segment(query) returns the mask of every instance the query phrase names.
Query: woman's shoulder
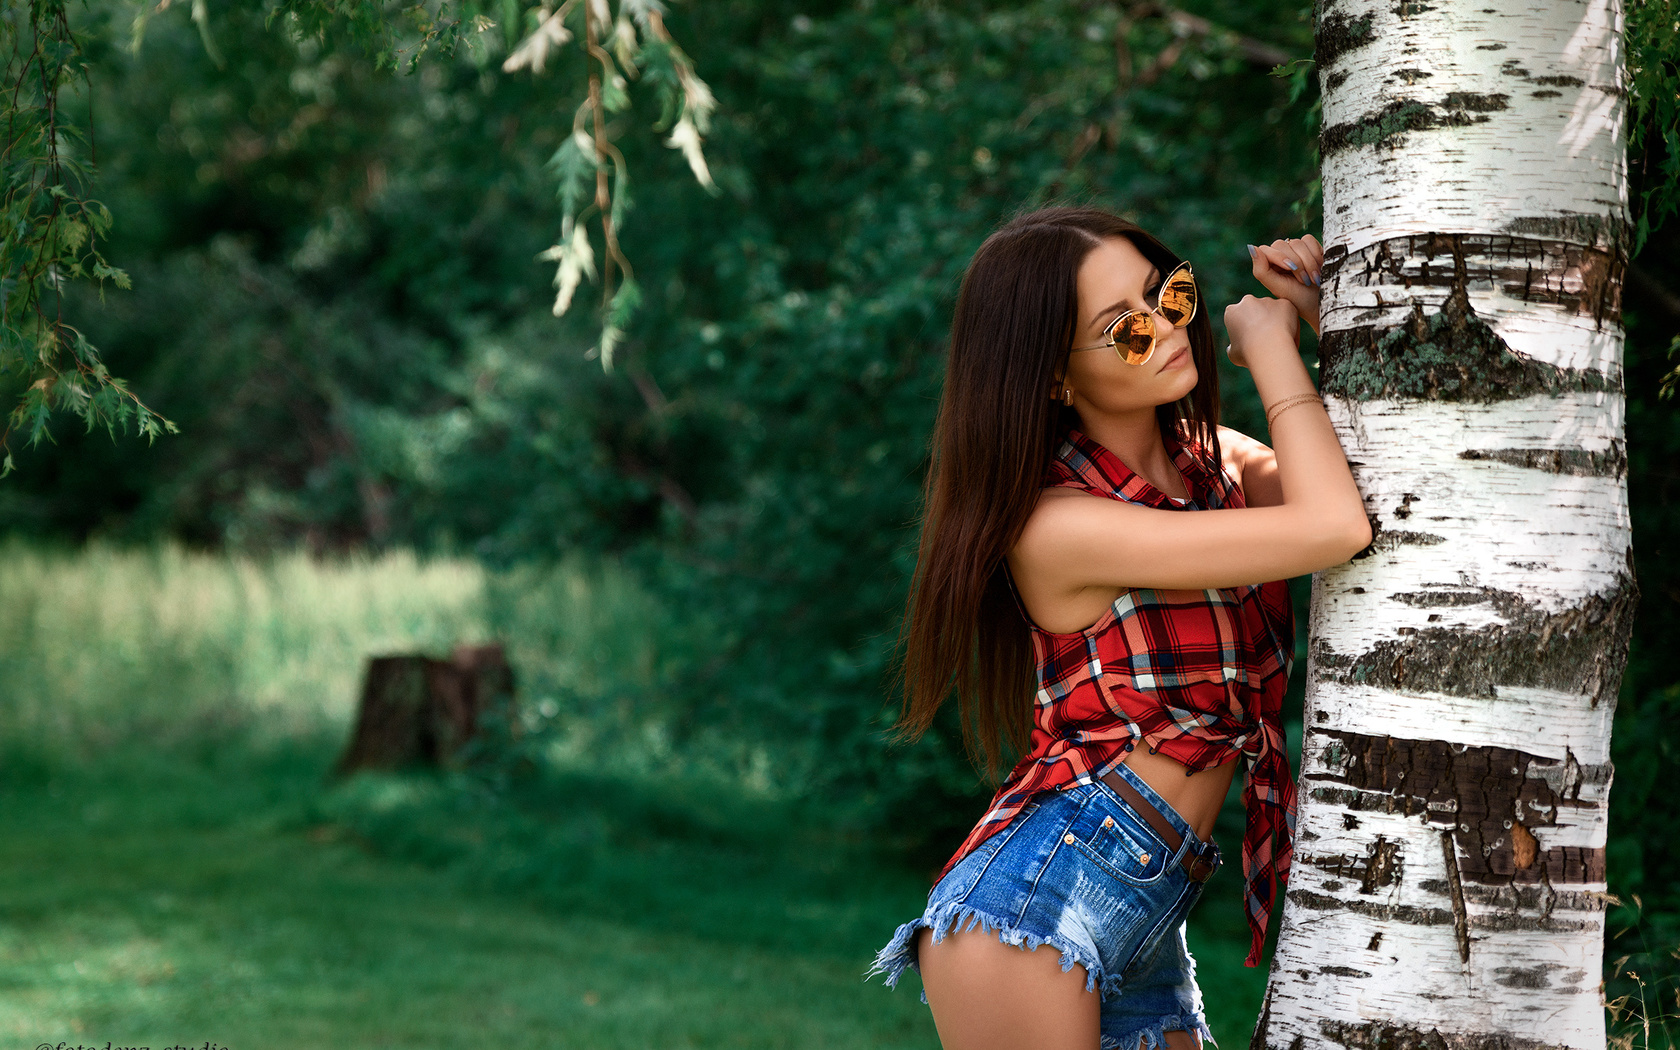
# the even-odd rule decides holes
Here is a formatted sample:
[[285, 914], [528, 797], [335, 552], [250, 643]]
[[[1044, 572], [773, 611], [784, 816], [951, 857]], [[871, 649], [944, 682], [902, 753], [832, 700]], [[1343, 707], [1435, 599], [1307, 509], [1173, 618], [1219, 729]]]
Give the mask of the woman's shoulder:
[[1221, 425], [1217, 429], [1219, 439], [1221, 466], [1229, 482], [1240, 494], [1243, 490], [1242, 480], [1248, 468], [1274, 456], [1272, 450], [1262, 442], [1233, 428]]

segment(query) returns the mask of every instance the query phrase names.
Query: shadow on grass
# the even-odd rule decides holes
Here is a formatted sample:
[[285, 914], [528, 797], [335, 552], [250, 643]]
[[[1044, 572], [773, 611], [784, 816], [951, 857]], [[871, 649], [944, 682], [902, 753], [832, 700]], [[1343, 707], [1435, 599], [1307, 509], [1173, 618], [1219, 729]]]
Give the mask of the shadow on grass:
[[725, 786], [674, 779], [659, 780], [543, 771], [496, 790], [468, 772], [363, 772], [323, 792], [299, 813], [317, 838], [346, 836], [381, 854], [411, 860], [456, 875], [463, 884], [513, 892], [560, 912], [581, 914], [627, 926], [670, 930], [730, 943], [851, 957], [866, 962], [908, 910], [919, 910], [927, 888], [921, 878], [826, 825], [806, 808], [743, 798]]
[[[17, 751], [0, 760], [0, 1041], [199, 1047], [206, 1041], [240, 1049], [301, 1046], [504, 1047], [934, 1047], [932, 1023], [913, 991], [892, 994], [862, 982], [873, 922], [888, 925], [921, 894], [909, 877], [853, 874], [855, 903], [844, 900], [842, 866], [820, 858], [800, 869], [829, 880], [813, 894], [797, 879], [777, 881], [741, 835], [698, 821], [671, 826], [681, 813], [642, 794], [562, 778], [513, 803], [481, 799], [473, 786], [426, 774], [357, 778], [339, 788], [322, 789], [333, 747], [319, 742], [262, 750], [229, 745], [205, 755], [178, 757], [131, 748], [97, 761], [73, 764]], [[566, 801], [564, 821], [538, 817]], [[579, 803], [580, 791], [607, 801], [603, 807]]]
[[[861, 978], [876, 948], [925, 902], [926, 876], [831, 828], [811, 809], [747, 798], [717, 785], [538, 770], [516, 777], [469, 772], [360, 773], [336, 784], [324, 776], [339, 742], [321, 739], [255, 746], [232, 737], [173, 755], [133, 746], [93, 761], [68, 762], [25, 750], [0, 758], [0, 838], [12, 846], [0, 861], [0, 1034], [34, 1042], [83, 1039], [257, 1047], [348, 1045], [457, 1046], [494, 1038], [499, 1046], [936, 1047], [937, 1041], [913, 974], [894, 992]], [[1191, 926], [1214, 1033], [1229, 1047], [1247, 1038], [1265, 976], [1240, 965], [1246, 942], [1234, 872], [1214, 881]]]

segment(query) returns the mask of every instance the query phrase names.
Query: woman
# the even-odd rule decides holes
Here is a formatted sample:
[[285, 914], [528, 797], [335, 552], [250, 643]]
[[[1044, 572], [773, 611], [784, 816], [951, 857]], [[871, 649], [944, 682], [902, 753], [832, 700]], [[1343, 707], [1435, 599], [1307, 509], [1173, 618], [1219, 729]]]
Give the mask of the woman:
[[1183, 934], [1185, 917], [1221, 860], [1209, 835], [1241, 755], [1246, 758], [1244, 872], [1254, 966], [1275, 893], [1287, 874], [1296, 797], [1278, 717], [1293, 655], [1293, 619], [1284, 579], [1342, 563], [1372, 540], [1362, 501], [1298, 350], [1300, 319], [1317, 328], [1321, 246], [1310, 236], [1250, 249], [1255, 277], [1278, 298], [1247, 297], [1224, 311], [1231, 361], [1250, 370], [1267, 413], [1274, 449], [1219, 425], [1213, 334], [1190, 267], [1138, 226], [1096, 209], [1050, 208], [1016, 218], [987, 239], [969, 265], [957, 305], [905, 637], [905, 733], [919, 736], [954, 685], [970, 747], [995, 770], [1002, 742], [1023, 754], [983, 817], [940, 875], [922, 916], [900, 927], [873, 966], [893, 985], [907, 965], [917, 968], [946, 1050], [1101, 1048], [1194, 1050], [1209, 1035]]

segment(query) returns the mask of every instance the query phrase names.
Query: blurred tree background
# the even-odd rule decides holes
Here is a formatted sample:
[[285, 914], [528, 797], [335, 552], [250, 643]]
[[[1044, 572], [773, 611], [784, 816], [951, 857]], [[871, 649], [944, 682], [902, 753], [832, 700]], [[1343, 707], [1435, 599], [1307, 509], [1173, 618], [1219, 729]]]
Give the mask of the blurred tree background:
[[[151, 445], [59, 423], [50, 442], [16, 449], [17, 471], [0, 483], [0, 524], [15, 561], [41, 549], [177, 546], [233, 559], [418, 552], [482, 567], [484, 629], [511, 642], [541, 762], [682, 770], [795, 806], [918, 872], [938, 866], [990, 794], [964, 757], [952, 723], [912, 748], [884, 746], [896, 706], [890, 675], [949, 317], [964, 265], [988, 232], [1017, 210], [1052, 201], [1098, 202], [1135, 219], [1197, 265], [1213, 315], [1251, 289], [1245, 245], [1317, 228], [1316, 89], [1307, 64], [1270, 76], [1274, 65], [1312, 54], [1311, 14], [1295, 0], [1102, 3], [1085, 0], [914, 3], [735, 0], [673, 4], [665, 19], [719, 100], [706, 143], [715, 195], [652, 133], [659, 111], [634, 84], [620, 122], [634, 208], [620, 233], [644, 297], [609, 370], [590, 357], [600, 320], [583, 309], [552, 317], [551, 267], [535, 260], [560, 229], [554, 165], [583, 91], [586, 63], [576, 43], [555, 51], [541, 75], [500, 70], [534, 14], [511, 2], [473, 46], [424, 57], [407, 76], [380, 69], [342, 17], [314, 37], [274, 4], [179, 5], [151, 16], [142, 47], [131, 48], [133, 5], [99, 0], [74, 13], [86, 35], [90, 90], [66, 90], [67, 112], [91, 114], [93, 191], [116, 216], [102, 252], [132, 277], [133, 291], [70, 286], [68, 314], [142, 400], [181, 431]], [[1649, 236], [1628, 278], [1628, 451], [1642, 605], [1617, 717], [1610, 878], [1622, 900], [1608, 957], [1651, 976], [1673, 971], [1680, 919], [1672, 829], [1680, 804], [1661, 790], [1680, 719], [1680, 674], [1669, 657], [1680, 625], [1680, 575], [1674, 571], [1680, 415], [1656, 394], [1680, 320], [1680, 257], [1671, 224]], [[1225, 422], [1259, 435], [1262, 417], [1250, 384], [1225, 364]], [[1672, 181], [1673, 163], [1657, 133], [1635, 178]]]

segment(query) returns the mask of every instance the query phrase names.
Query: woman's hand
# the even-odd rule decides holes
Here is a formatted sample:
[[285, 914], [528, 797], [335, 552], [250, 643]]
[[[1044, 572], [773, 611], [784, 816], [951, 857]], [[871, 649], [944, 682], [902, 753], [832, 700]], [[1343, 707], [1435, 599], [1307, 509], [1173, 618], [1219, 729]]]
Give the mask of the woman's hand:
[[1318, 333], [1320, 324], [1320, 277], [1324, 254], [1321, 243], [1309, 233], [1300, 238], [1276, 240], [1269, 245], [1249, 245], [1253, 266], [1253, 276], [1273, 295], [1293, 303], [1301, 317]]
[[1247, 294], [1240, 302], [1227, 307], [1224, 313], [1224, 322], [1231, 341], [1228, 353], [1233, 363], [1241, 367], [1250, 367], [1253, 358], [1250, 352], [1268, 344], [1285, 344], [1299, 349], [1299, 315], [1295, 306], [1286, 299], [1263, 298]]

